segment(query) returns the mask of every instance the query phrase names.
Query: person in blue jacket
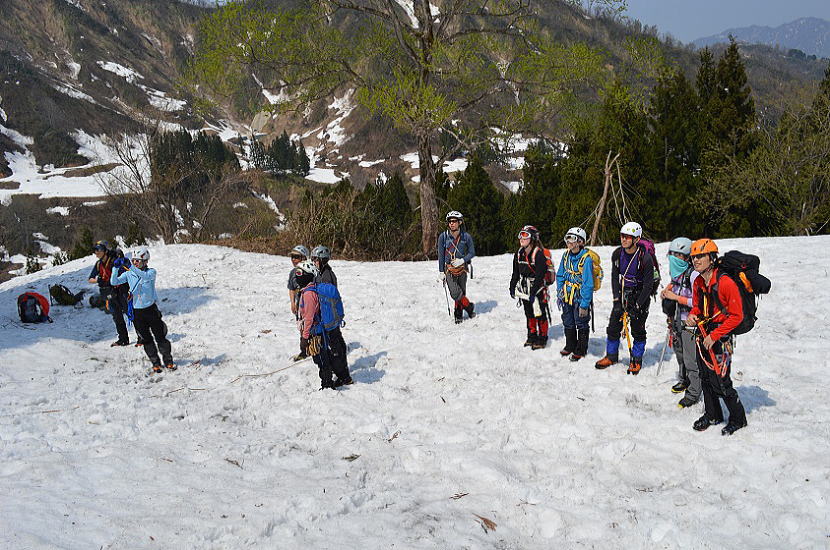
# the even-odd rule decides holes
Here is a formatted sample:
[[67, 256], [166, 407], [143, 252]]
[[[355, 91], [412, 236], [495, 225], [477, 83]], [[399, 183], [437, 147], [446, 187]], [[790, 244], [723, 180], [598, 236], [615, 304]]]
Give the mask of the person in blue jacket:
[[463, 311], [467, 312], [469, 318], [475, 317], [474, 304], [467, 299], [466, 292], [467, 273], [470, 268], [472, 258], [475, 257], [475, 250], [472, 236], [463, 229], [463, 215], [457, 211], [451, 211], [445, 216], [449, 228], [439, 235], [437, 244], [438, 262], [439, 271], [444, 275], [444, 281], [455, 303], [454, 319], [456, 323], [461, 323], [463, 319]]
[[566, 340], [565, 347], [559, 352], [563, 356], [570, 356], [570, 361], [578, 361], [587, 354], [590, 314], [594, 288], [593, 275], [593, 260], [585, 248], [587, 235], [584, 229], [574, 226], [566, 232], [565, 241], [568, 250], [564, 253], [557, 272], [557, 292], [562, 308], [562, 318]]
[[156, 270], [148, 267], [150, 255], [147, 247], [139, 247], [131, 253], [132, 269], [125, 258], [116, 261], [116, 267], [124, 267], [125, 271], [119, 275], [114, 269], [111, 276], [111, 282], [113, 286], [127, 282], [129, 290], [129, 298], [132, 304], [133, 312], [133, 320], [136, 329], [144, 343], [144, 349], [152, 364], [152, 371], [156, 373], [162, 372], [162, 362], [158, 355], [160, 350], [166, 369], [177, 370], [172, 358], [170, 342], [166, 339], [167, 327], [157, 306], [157, 296], [155, 288], [156, 276]]

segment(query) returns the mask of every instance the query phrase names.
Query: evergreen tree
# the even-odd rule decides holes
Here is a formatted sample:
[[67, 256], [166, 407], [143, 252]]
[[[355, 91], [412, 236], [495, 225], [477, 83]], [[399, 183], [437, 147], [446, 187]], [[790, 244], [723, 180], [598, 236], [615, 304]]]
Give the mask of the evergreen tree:
[[450, 208], [461, 211], [464, 215], [465, 229], [472, 234], [475, 240], [477, 254], [488, 255], [501, 253], [505, 251], [502, 232], [503, 224], [500, 213], [503, 197], [495, 187], [478, 159], [473, 157], [465, 170], [458, 178], [454, 186], [449, 190], [448, 201]]
[[385, 183], [378, 181], [375, 185], [377, 188], [377, 194], [376, 207], [378, 211], [389, 225], [400, 230], [406, 229], [412, 221], [412, 210], [406, 192], [403, 181], [399, 173], [395, 172]]
[[654, 88], [650, 111], [651, 117], [651, 144], [655, 163], [656, 185], [649, 197], [648, 222], [649, 234], [655, 238], [667, 240], [679, 235], [699, 235], [703, 228], [693, 209], [689, 207], [690, 199], [695, 196], [700, 181], [696, 177], [700, 164], [700, 153], [701, 127], [698, 115], [698, 96], [681, 70], [677, 70], [673, 74], [661, 79]]
[[311, 166], [310, 165], [310, 160], [306, 152], [302, 141], [297, 141], [294, 168], [295, 173], [304, 177], [310, 173]]
[[69, 261], [82, 258], [91, 255], [94, 244], [94, 239], [92, 231], [89, 226], [83, 226], [76, 238], [72, 248], [69, 253]]
[[559, 164], [564, 157], [562, 152], [551, 147], [541, 141], [529, 146], [525, 154], [525, 164], [523, 170], [523, 187], [517, 194], [510, 197], [504, 202], [503, 217], [505, 221], [504, 242], [508, 249], [516, 248], [516, 234], [518, 229], [527, 224], [534, 225], [540, 230], [543, 241], [555, 240], [554, 231], [558, 233], [559, 229], [556, 225], [558, 210], [558, 203], [561, 190], [561, 171]]

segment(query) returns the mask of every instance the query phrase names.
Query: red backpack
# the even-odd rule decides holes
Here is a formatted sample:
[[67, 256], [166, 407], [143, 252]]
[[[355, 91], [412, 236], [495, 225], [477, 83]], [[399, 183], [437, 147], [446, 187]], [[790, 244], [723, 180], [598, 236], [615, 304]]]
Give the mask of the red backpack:
[[48, 300], [40, 294], [33, 292], [25, 292], [19, 296], [17, 300], [19, 316], [23, 323], [33, 323], [52, 322], [48, 315], [50, 306]]

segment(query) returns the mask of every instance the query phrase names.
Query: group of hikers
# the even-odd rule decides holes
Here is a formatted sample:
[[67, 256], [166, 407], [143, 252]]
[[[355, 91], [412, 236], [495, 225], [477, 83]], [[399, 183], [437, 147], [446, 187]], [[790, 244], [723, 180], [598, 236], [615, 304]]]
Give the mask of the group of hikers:
[[[735, 336], [746, 332], [754, 326], [757, 295], [769, 292], [770, 281], [758, 273], [759, 258], [732, 250], [722, 256], [714, 240], [677, 237], [669, 245], [668, 262], [671, 281], [659, 293], [669, 336], [679, 366], [677, 380], [670, 391], [684, 394], [677, 405], [682, 408], [693, 406], [703, 397], [705, 413], [692, 426], [699, 432], [724, 421], [719, 399], [724, 400], [730, 416], [721, 434], [730, 435], [747, 425], [745, 410], [730, 378]], [[586, 247], [587, 235], [583, 228], [571, 227], [564, 236], [566, 247], [557, 268], [550, 251], [542, 244], [538, 228], [527, 224], [517, 233], [519, 247], [513, 256], [508, 294], [524, 308], [527, 332], [525, 345], [535, 351], [546, 347], [551, 320], [550, 303], [553, 299], [560, 310], [566, 343], [559, 353], [574, 363], [587, 356], [594, 297], [604, 278], [598, 253]], [[305, 245], [296, 245], [289, 254], [292, 265], [287, 284], [290, 306], [300, 334], [298, 361], [311, 357], [317, 366], [322, 389], [333, 389], [352, 384], [342, 332], [343, 307], [328, 247], [319, 245], [310, 252]], [[143, 245], [125, 255], [101, 240], [92, 248], [97, 259], [87, 280], [97, 284], [107, 311], [112, 315], [119, 338], [111, 346], [130, 345], [125, 316], [134, 323], [138, 346], [142, 346], [152, 365], [152, 374], [176, 369], [155, 289], [156, 270], [149, 267], [150, 252]], [[641, 224], [627, 221], [619, 231], [620, 244], [611, 255], [612, 306], [606, 331], [605, 355], [595, 363], [595, 369], [606, 369], [620, 362], [620, 346], [624, 334], [629, 350], [628, 374], [638, 375], [642, 368], [647, 338], [646, 323], [653, 298], [657, 297], [661, 279], [654, 243], [644, 238]], [[465, 230], [463, 214], [454, 210], [446, 215], [447, 228], [437, 239], [438, 268], [448, 297], [453, 299], [455, 324], [476, 316], [475, 305], [467, 296], [467, 280], [475, 253], [473, 236]]]
[[[671, 281], [659, 293], [662, 308], [667, 320], [670, 341], [679, 365], [677, 381], [671, 388], [672, 393], [685, 393], [677, 405], [681, 408], [691, 407], [703, 397], [705, 413], [692, 425], [699, 432], [724, 421], [719, 399], [723, 399], [729, 412], [728, 422], [722, 430], [722, 435], [730, 435], [747, 425], [745, 410], [731, 380], [731, 367], [735, 336], [751, 329], [754, 324], [755, 298], [770, 291], [770, 281], [758, 273], [759, 259], [733, 250], [722, 256], [714, 240], [704, 238], [693, 242], [684, 236], [670, 242], [668, 256]], [[598, 254], [586, 247], [587, 235], [583, 228], [573, 226], [563, 237], [567, 248], [555, 270], [550, 251], [542, 245], [538, 228], [526, 224], [517, 235], [519, 247], [514, 256], [508, 294], [523, 305], [527, 327], [527, 338], [524, 345], [536, 350], [545, 348], [551, 319], [549, 303], [554, 297], [561, 313], [566, 343], [559, 353], [575, 362], [587, 355], [594, 294], [601, 286], [603, 275]], [[595, 369], [605, 369], [620, 362], [621, 337], [625, 334], [629, 350], [628, 374], [637, 375], [641, 371], [647, 337], [646, 324], [652, 299], [658, 295], [660, 273], [654, 243], [643, 238], [643, 228], [638, 222], [627, 222], [619, 229], [620, 246], [613, 251], [611, 281], [613, 301], [606, 332], [605, 355], [595, 363]], [[466, 295], [467, 277], [475, 251], [473, 237], [464, 229], [464, 216], [456, 210], [446, 214], [447, 230], [441, 233], [437, 241], [438, 264], [445, 286], [455, 303], [454, 321], [461, 324], [465, 312], [474, 318], [474, 305]]]

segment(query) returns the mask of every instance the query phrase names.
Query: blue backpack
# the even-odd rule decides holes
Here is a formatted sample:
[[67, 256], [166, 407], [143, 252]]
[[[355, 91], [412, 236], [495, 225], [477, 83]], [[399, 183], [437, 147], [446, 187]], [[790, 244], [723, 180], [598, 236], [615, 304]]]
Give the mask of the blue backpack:
[[319, 316], [315, 318], [315, 323], [311, 330], [312, 334], [322, 334], [333, 330], [342, 326], [344, 318], [344, 310], [341, 296], [336, 286], [329, 283], [317, 283], [303, 290], [317, 292], [320, 308], [320, 312]]

